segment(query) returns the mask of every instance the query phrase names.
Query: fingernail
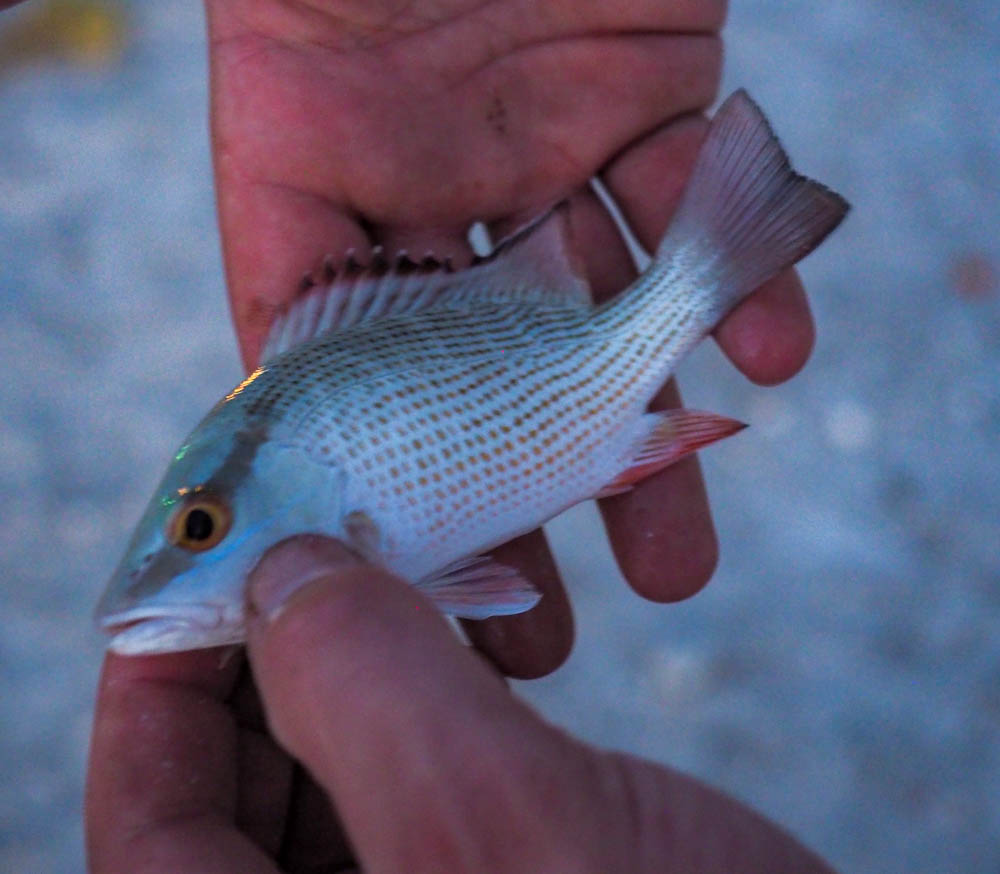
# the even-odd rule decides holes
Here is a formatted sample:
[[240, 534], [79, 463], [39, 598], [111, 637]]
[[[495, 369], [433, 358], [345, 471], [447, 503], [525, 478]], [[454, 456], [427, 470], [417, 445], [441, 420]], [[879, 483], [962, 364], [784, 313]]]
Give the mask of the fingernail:
[[283, 542], [270, 549], [248, 576], [247, 585], [248, 612], [269, 623], [275, 620], [295, 593], [316, 580], [328, 576], [339, 568], [361, 564], [361, 559], [341, 543], [333, 539], [310, 535], [297, 537]]

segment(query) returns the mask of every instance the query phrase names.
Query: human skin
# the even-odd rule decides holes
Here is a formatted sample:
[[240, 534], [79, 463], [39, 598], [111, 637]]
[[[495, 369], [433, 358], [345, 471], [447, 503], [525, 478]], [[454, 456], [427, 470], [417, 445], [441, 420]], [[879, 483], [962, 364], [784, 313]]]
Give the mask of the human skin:
[[[218, 874], [297, 872], [360, 870], [373, 874], [564, 872], [571, 874], [747, 872], [818, 874], [831, 871], [820, 859], [753, 811], [686, 776], [649, 762], [587, 746], [545, 722], [512, 694], [488, 662], [460, 643], [433, 606], [404, 582], [359, 560], [337, 542], [313, 537], [283, 543], [267, 554], [249, 580], [249, 656], [272, 734], [309, 772], [337, 810], [333, 820], [320, 795], [302, 796], [297, 808], [285, 809], [281, 790], [288, 784], [267, 771], [240, 772], [248, 740], [237, 732], [228, 698], [236, 667], [218, 667], [218, 652], [190, 656], [191, 676], [182, 684], [155, 659], [110, 658], [106, 665], [94, 736], [88, 802], [88, 838], [91, 872]], [[253, 789], [270, 782], [273, 794], [253, 798]]]
[[[501, 235], [560, 199], [569, 198], [571, 228], [599, 300], [627, 286], [634, 273], [628, 253], [585, 181], [599, 174], [645, 247], [653, 248], [666, 226], [707, 127], [702, 112], [717, 95], [724, 7], [720, 0], [640, 0], [627, 4], [574, 0], [532, 4], [513, 0], [432, 2], [207, 0], [211, 69], [212, 131], [220, 225], [232, 314], [246, 366], [254, 366], [270, 318], [297, 293], [302, 275], [329, 254], [336, 259], [352, 248], [363, 257], [373, 244], [468, 258], [465, 229], [477, 219]], [[286, 668], [278, 649], [250, 644], [253, 672], [264, 684], [264, 709], [240, 654], [220, 666], [216, 650], [132, 659], [108, 656], [102, 676], [88, 782], [88, 837], [94, 870], [274, 870], [230, 865], [253, 845], [294, 871], [341, 853], [341, 829], [320, 785], [294, 759], [312, 762], [277, 720], [293, 719], [304, 698], [280, 692]], [[679, 600], [701, 589], [715, 568], [717, 545], [698, 464], [692, 457], [599, 505], [624, 577], [639, 595], [658, 601]], [[466, 625], [471, 642], [499, 672], [528, 678], [550, 672], [567, 656], [573, 639], [569, 603], [540, 530], [495, 551], [498, 560], [520, 568], [544, 593], [540, 606], [526, 614]], [[788, 378], [802, 366], [814, 342], [811, 316], [798, 278], [790, 270], [749, 297], [714, 332], [721, 348], [748, 378], [768, 385]], [[505, 699], [529, 737], [549, 737], [540, 747], [558, 757], [552, 732], [513, 700]], [[676, 799], [720, 797], [677, 775], [671, 776]], [[400, 629], [381, 623], [386, 645], [399, 638], [420, 649], [403, 610]], [[317, 642], [298, 644], [319, 664], [335, 656]], [[655, 400], [656, 408], [680, 403], [672, 383]], [[168, 853], [191, 853], [188, 865], [167, 866]], [[502, 748], [517, 769], [517, 743]], [[482, 665], [462, 649], [460, 663]], [[563, 737], [568, 749], [585, 749]]]

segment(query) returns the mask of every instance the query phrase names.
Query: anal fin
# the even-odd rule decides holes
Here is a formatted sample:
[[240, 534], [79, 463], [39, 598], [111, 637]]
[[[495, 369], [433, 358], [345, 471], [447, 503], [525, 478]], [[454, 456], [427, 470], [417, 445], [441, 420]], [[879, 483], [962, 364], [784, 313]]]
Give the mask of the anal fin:
[[449, 565], [433, 576], [420, 581], [415, 586], [444, 613], [467, 619], [482, 619], [498, 615], [509, 615], [524, 612], [535, 606], [541, 598], [540, 592], [515, 569], [494, 561], [484, 556], [461, 560]]
[[602, 498], [628, 491], [633, 485], [701, 448], [731, 435], [747, 427], [745, 423], [713, 413], [683, 409], [674, 409], [645, 415], [644, 421], [649, 428], [635, 447], [628, 466], [594, 497]]

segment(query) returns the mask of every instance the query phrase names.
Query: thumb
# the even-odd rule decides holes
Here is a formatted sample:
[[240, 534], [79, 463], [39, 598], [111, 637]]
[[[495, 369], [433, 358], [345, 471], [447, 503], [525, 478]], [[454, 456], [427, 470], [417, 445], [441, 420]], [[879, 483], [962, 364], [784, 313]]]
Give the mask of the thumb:
[[551, 807], [560, 795], [578, 799], [592, 777], [585, 749], [546, 724], [510, 694], [505, 685], [474, 652], [460, 644], [434, 607], [411, 587], [382, 570], [365, 564], [335, 541], [310, 536], [282, 543], [266, 555], [249, 579], [248, 651], [273, 733], [329, 793], [362, 866], [367, 871], [518, 870], [536, 851], [546, 857], [553, 849]]

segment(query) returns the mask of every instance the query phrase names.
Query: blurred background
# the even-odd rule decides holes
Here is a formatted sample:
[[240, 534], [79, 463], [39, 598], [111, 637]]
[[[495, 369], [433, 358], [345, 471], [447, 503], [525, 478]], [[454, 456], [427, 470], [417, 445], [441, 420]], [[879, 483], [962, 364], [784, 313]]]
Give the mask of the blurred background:
[[[553, 522], [550, 532], [578, 611], [578, 645], [569, 663], [552, 677], [517, 688], [550, 718], [594, 741], [670, 763], [730, 791], [785, 825], [846, 872], [1000, 872], [1000, 410], [1000, 96], [1000, 14], [993, 0], [845, 0], [836, 4], [734, 0], [728, 32], [726, 91], [744, 84], [766, 109], [799, 168], [843, 192], [855, 205], [848, 223], [803, 267], [819, 324], [818, 350], [803, 375], [768, 391], [748, 384], [706, 343], [681, 370], [687, 403], [747, 420], [752, 430], [702, 456], [723, 550], [714, 583], [688, 603], [664, 607], [639, 601], [620, 581], [588, 504]], [[224, 300], [206, 129], [206, 71], [201, 7], [197, 0], [37, 0], [0, 15], [0, 669], [0, 870], [14, 872], [82, 872], [80, 804], [92, 695], [102, 647], [89, 613], [167, 457], [196, 419], [241, 376]]]

